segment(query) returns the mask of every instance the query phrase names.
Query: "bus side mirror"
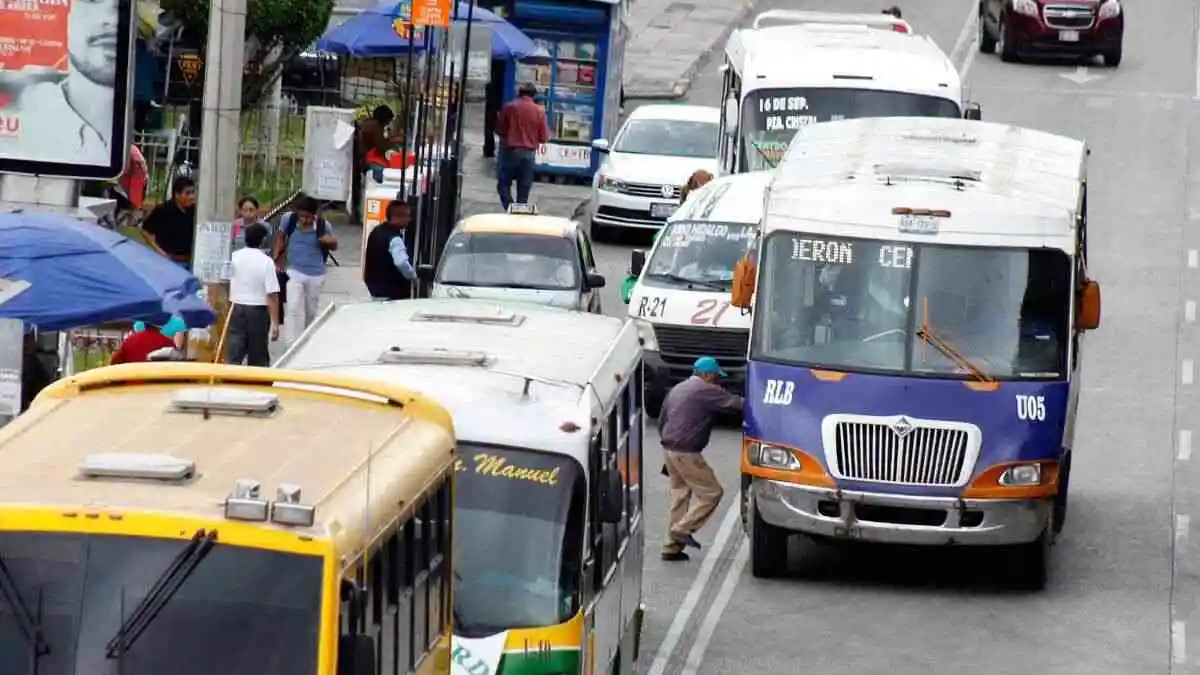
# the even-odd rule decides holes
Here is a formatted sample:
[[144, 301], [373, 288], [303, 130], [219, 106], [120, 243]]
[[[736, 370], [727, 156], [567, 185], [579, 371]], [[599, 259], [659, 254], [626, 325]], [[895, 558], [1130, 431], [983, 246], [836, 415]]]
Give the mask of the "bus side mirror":
[[417, 275], [419, 280], [426, 283], [432, 283], [434, 279], [434, 269], [433, 265], [427, 264], [419, 264], [417, 267]]
[[630, 254], [630, 274], [635, 277], [640, 276], [644, 268], [646, 256], [646, 251], [641, 249], [633, 249]]
[[620, 523], [624, 515], [624, 484], [619, 472], [610, 471], [605, 473], [599, 503], [599, 518], [601, 522], [609, 524]]
[[357, 634], [355, 635], [344, 635], [339, 638], [338, 646], [337, 675], [375, 675], [375, 647], [373, 638], [366, 635]]
[[1098, 281], [1085, 281], [1081, 290], [1076, 315], [1076, 329], [1082, 331], [1090, 331], [1099, 327], [1101, 316], [1101, 293]]
[[982, 121], [982, 115], [981, 106], [977, 103], [969, 102], [966, 103], [963, 115], [964, 119], [976, 121]]
[[743, 309], [751, 309], [756, 283], [756, 264], [748, 258], [742, 258], [735, 264], [734, 269], [733, 281], [731, 289], [731, 305]]
[[724, 103], [724, 110], [723, 114], [725, 119], [724, 129], [726, 134], [731, 136], [735, 134], [737, 130], [739, 119], [739, 108], [737, 99], [733, 97], [728, 97]]

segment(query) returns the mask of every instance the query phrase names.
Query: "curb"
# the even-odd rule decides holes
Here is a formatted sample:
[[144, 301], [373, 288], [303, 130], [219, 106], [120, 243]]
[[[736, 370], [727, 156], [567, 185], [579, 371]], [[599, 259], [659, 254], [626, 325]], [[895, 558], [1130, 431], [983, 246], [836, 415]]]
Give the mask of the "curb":
[[685, 97], [689, 91], [693, 80], [708, 64], [714, 53], [722, 49], [730, 34], [747, 18], [753, 13], [757, 5], [758, 0], [743, 0], [743, 8], [733, 21], [728, 23], [718, 37], [706, 50], [702, 52], [669, 91], [645, 91], [631, 90], [626, 92], [626, 100], [677, 100]]

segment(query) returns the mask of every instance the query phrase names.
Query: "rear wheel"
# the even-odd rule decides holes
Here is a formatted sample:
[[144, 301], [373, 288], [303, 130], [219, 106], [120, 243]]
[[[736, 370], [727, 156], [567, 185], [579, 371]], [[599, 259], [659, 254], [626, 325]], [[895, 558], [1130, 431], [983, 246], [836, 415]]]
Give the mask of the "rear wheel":
[[986, 54], [991, 54], [995, 52], [997, 42], [988, 29], [985, 20], [986, 12], [982, 2], [979, 7], [978, 21], [979, 33], [979, 51]]
[[751, 495], [747, 507], [750, 512], [750, 525], [748, 534], [750, 539], [750, 560], [752, 573], [755, 578], [775, 578], [785, 575], [787, 568], [787, 547], [789, 536], [787, 531], [769, 524], [762, 519], [756, 504]]
[[1019, 45], [1015, 37], [1010, 35], [1007, 26], [1007, 21], [1003, 16], [998, 23], [998, 37], [994, 49], [1000, 52], [1001, 61], [1013, 63], [1019, 61], [1018, 49]]

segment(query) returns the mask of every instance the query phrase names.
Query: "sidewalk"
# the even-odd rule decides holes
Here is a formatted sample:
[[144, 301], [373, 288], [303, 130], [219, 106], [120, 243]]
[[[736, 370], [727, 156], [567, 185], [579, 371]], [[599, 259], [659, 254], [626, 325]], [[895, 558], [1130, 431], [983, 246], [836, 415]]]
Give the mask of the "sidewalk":
[[711, 58], [720, 58], [726, 39], [738, 23], [753, 12], [757, 0], [631, 0], [629, 24], [632, 33], [626, 46], [624, 79], [627, 99], [677, 99], [686, 95], [693, 80]]

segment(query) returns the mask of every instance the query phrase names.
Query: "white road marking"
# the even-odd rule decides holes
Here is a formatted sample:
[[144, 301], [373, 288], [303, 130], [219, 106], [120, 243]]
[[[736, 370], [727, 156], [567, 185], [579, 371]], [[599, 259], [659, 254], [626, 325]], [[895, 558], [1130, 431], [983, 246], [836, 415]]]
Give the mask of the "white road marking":
[[973, 48], [968, 51], [965, 59], [962, 65], [959, 69], [959, 75], [961, 80], [966, 81], [970, 68], [979, 52]]
[[1193, 383], [1194, 377], [1194, 361], [1191, 359], [1183, 359], [1181, 366], [1181, 382], [1185, 385], [1189, 385]]
[[973, 44], [976, 37], [972, 32], [976, 22], [978, 14], [978, 3], [974, 0], [970, 0], [969, 4], [969, 12], [958, 37], [947, 57], [953, 62], [958, 59], [963, 49]]
[[1187, 254], [1188, 268], [1196, 268], [1200, 262], [1200, 253], [1195, 249], [1189, 249]]
[[1194, 66], [1195, 78], [1195, 90], [1194, 99], [1200, 99], [1200, 33], [1197, 36], [1197, 42]]
[[748, 560], [749, 550], [749, 540], [743, 539], [720, 587], [699, 629], [680, 675], [697, 675], [703, 662], [704, 655], [723, 614], [729, 603]]
[[[1188, 537], [1190, 526], [1190, 516], [1182, 514], [1177, 514], [1175, 518], [1175, 529], [1174, 536], [1177, 548]], [[1179, 552], [1177, 549], [1176, 556], [1179, 557]]]
[[676, 614], [657, 652], [647, 675], [664, 675], [670, 658], [683, 634], [685, 628], [712, 576], [717, 561], [725, 547], [727, 541], [740, 521], [740, 509], [736, 499], [741, 499], [739, 494], [728, 508], [715, 539], [709, 547], [698, 573]]
[[1185, 302], [1185, 320], [1190, 323], [1196, 321], [1196, 305], [1195, 301], [1189, 300]]
[[1185, 664], [1187, 660], [1186, 655], [1186, 626], [1184, 621], [1173, 621], [1171, 628], [1171, 645], [1172, 663], [1178, 665]]
[[1178, 452], [1177, 457], [1179, 461], [1189, 461], [1192, 453], [1192, 434], [1191, 430], [1185, 429], [1180, 429], [1178, 436]]

